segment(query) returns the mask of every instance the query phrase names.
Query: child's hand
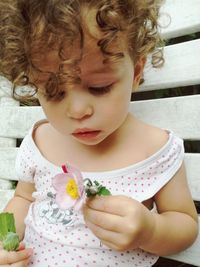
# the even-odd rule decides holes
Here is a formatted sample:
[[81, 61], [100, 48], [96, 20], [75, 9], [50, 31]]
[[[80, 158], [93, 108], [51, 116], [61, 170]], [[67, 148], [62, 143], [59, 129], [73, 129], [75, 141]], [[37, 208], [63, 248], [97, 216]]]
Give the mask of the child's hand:
[[23, 243], [20, 243], [20, 245], [17, 251], [11, 251], [9, 252], [3, 249], [1, 245], [0, 246], [0, 266], [4, 266], [5, 267], [9, 266], [16, 267], [24, 267], [28, 266], [29, 261], [32, 254], [32, 249], [25, 249], [25, 247]]
[[150, 240], [153, 234], [154, 224], [154, 216], [144, 205], [137, 201], [131, 198], [124, 196], [108, 196], [104, 197], [96, 197], [89, 199], [83, 209], [84, 217], [86, 224], [95, 235], [100, 239], [102, 243], [111, 248], [120, 251], [130, 249], [138, 248], [145, 242]]

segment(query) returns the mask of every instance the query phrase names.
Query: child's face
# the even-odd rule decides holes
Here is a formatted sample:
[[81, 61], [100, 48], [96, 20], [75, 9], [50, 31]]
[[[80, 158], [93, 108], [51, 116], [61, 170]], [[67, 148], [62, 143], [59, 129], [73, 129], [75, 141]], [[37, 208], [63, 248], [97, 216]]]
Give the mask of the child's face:
[[[125, 53], [125, 57], [117, 63], [112, 64], [110, 66], [103, 64], [104, 57], [97, 46], [95, 41], [91, 39], [85, 47], [83, 57], [79, 65], [81, 72], [81, 84], [76, 85], [72, 85], [67, 88], [63, 86], [65, 92], [65, 96], [60, 100], [47, 100], [42, 93], [42, 88], [43, 84], [37, 84], [39, 88], [38, 95], [39, 100], [42, 106], [47, 118], [53, 127], [59, 132], [64, 135], [74, 139], [78, 142], [87, 145], [96, 145], [100, 143], [109, 136], [116, 133], [121, 130], [124, 123], [127, 117], [132, 90], [134, 83], [137, 84], [136, 80], [140, 74], [139, 71], [135, 77], [134, 74], [134, 67], [129, 55]], [[45, 66], [51, 70], [56, 72], [57, 66], [57, 58], [54, 54], [49, 55], [45, 61]]]

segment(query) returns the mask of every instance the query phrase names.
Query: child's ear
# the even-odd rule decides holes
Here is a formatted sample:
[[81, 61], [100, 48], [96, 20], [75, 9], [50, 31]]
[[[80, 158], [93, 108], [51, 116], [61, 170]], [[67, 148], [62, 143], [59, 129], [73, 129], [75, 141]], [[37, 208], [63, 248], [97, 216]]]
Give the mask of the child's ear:
[[136, 91], [139, 86], [141, 78], [142, 78], [144, 68], [146, 61], [146, 57], [143, 57], [139, 59], [136, 63], [134, 67], [134, 78], [133, 83], [132, 92]]

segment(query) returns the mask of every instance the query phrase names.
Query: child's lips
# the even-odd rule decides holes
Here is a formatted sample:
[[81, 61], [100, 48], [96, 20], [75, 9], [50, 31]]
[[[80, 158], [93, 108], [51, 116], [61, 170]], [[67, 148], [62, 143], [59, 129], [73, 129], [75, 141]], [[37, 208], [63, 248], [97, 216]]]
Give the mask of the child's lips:
[[72, 134], [73, 136], [79, 139], [93, 139], [95, 138], [100, 134], [101, 130], [95, 130], [89, 129], [83, 128], [85, 129], [79, 129], [75, 130]]

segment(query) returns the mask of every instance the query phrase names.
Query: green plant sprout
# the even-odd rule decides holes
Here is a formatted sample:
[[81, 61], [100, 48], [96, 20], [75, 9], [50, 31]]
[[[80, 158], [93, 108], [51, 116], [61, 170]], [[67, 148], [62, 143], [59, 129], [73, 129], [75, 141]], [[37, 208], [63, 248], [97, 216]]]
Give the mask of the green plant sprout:
[[7, 250], [8, 251], [16, 251], [19, 246], [20, 240], [19, 242], [19, 237], [16, 232], [16, 230], [14, 216], [12, 213], [2, 212], [4, 213], [0, 213], [0, 241], [2, 241], [3, 249]]
[[103, 186], [98, 182], [95, 180], [92, 184], [92, 181], [88, 178], [84, 180], [85, 188], [85, 190], [87, 197], [91, 197], [96, 195], [103, 196], [111, 195], [111, 192], [104, 186]]

